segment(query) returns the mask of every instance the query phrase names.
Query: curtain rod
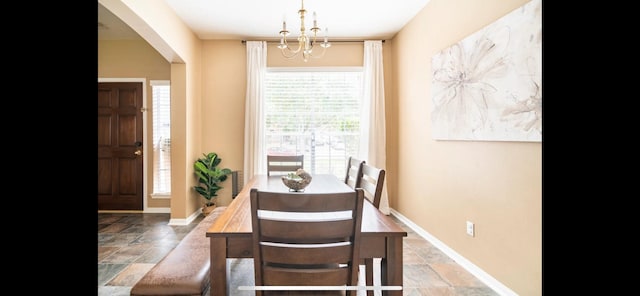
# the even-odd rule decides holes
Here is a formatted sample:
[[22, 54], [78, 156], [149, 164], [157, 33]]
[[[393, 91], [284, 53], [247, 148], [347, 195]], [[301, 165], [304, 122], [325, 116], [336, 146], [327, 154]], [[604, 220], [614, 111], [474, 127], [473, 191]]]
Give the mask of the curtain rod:
[[[330, 43], [357, 43], [364, 42], [364, 40], [329, 40]], [[266, 40], [267, 43], [280, 43], [280, 41], [278, 40]], [[241, 43], [245, 45], [246, 41], [266, 41], [264, 40], [241, 40]], [[382, 40], [382, 43], [385, 43], [385, 40]]]

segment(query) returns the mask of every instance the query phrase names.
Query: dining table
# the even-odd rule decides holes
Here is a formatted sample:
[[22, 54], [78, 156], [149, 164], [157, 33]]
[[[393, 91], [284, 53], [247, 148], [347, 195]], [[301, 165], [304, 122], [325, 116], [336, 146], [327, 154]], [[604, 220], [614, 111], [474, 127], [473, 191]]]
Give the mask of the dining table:
[[[238, 194], [207, 230], [206, 235], [210, 240], [210, 296], [234, 295], [234, 287], [229, 287], [230, 269], [227, 262], [229, 258], [253, 258], [252, 224], [250, 202], [250, 192], [252, 188], [264, 191], [289, 192], [290, 190], [283, 183], [280, 176], [268, 176], [264, 174], [257, 174], [250, 179]], [[403, 275], [403, 238], [407, 236], [407, 232], [395, 223], [391, 218], [380, 211], [365, 199], [361, 230], [361, 244], [360, 255], [361, 259], [380, 258], [380, 280], [381, 286], [375, 288], [380, 289], [383, 295], [396, 296], [402, 295]], [[331, 174], [317, 174], [312, 176], [312, 182], [304, 189], [304, 193], [330, 193], [351, 192], [355, 191], [336, 176]], [[395, 287], [388, 289], [384, 287]], [[372, 289], [375, 287], [366, 287]]]

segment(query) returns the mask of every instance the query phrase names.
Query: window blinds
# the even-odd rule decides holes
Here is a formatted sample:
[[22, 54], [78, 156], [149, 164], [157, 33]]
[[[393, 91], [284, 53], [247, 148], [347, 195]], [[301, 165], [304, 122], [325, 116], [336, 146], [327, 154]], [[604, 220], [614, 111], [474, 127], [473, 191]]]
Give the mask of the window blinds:
[[152, 80], [150, 83], [152, 87], [152, 92], [153, 108], [152, 112], [153, 124], [153, 177], [154, 175], [153, 190], [153, 194], [167, 194], [171, 192], [171, 139], [170, 128], [171, 124], [170, 115], [170, 88], [169, 81]]
[[330, 71], [268, 71], [265, 77], [265, 140], [267, 154], [305, 154], [305, 169], [312, 174], [334, 174], [340, 178], [344, 177], [348, 157], [358, 153], [362, 86], [362, 69], [341, 71], [334, 69]]

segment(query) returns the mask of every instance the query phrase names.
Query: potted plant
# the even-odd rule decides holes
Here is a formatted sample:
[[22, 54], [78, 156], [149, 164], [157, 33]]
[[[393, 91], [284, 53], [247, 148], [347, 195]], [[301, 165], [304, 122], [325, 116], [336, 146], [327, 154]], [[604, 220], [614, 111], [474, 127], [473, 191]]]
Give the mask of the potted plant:
[[205, 216], [209, 214], [216, 207], [215, 200], [218, 190], [223, 189], [220, 185], [221, 182], [225, 181], [232, 172], [230, 169], [226, 168], [221, 169], [217, 167], [222, 160], [215, 152], [212, 152], [207, 154], [203, 154], [204, 157], [197, 159], [194, 163], [194, 168], [195, 174], [198, 178], [198, 185], [193, 187], [205, 200], [202, 211]]

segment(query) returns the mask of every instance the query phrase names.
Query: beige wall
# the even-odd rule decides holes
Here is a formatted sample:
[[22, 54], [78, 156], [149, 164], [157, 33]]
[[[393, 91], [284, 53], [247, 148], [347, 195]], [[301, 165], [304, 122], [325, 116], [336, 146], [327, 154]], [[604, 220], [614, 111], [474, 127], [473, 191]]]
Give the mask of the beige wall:
[[[233, 170], [243, 170], [244, 116], [244, 106], [246, 82], [246, 60], [245, 45], [239, 40], [226, 40], [221, 41], [204, 41], [202, 50], [203, 72], [203, 96], [201, 108], [202, 116], [202, 130], [200, 134], [202, 140], [201, 153], [217, 152], [222, 161], [219, 165], [223, 168], [229, 168]], [[218, 197], [216, 201], [219, 205], [227, 205], [231, 202], [232, 184], [230, 177], [220, 186], [224, 187], [218, 193]]]
[[[514, 1], [494, 0], [479, 1], [471, 0], [432, 0], [393, 40], [393, 79], [397, 121], [393, 134], [397, 134], [397, 151], [390, 151], [389, 159], [397, 158], [396, 195], [391, 204], [393, 208], [504, 285], [519, 295], [542, 295], [541, 267], [542, 217], [541, 213], [542, 197], [542, 143], [520, 142], [443, 141], [434, 141], [431, 136], [431, 113], [433, 108], [430, 91], [431, 83], [431, 58], [434, 54], [473, 33], [527, 2], [523, 0]], [[466, 220], [475, 222], [476, 236], [472, 237], [465, 233]]]
[[[527, 2], [523, 0], [514, 1], [490, 0], [480, 2], [471, 0], [432, 0], [394, 39], [386, 41], [383, 46], [387, 124], [387, 177], [390, 206], [451, 249], [519, 295], [541, 295], [541, 143], [509, 142], [435, 141], [431, 139], [430, 57], [440, 50], [458, 41]], [[246, 82], [245, 46], [238, 40], [196, 41], [191, 33], [163, 34], [157, 31], [152, 38], [145, 38], [166, 59], [175, 61], [171, 66], [172, 94], [172, 133], [179, 138], [180, 155], [175, 158], [172, 186], [177, 189], [171, 202], [171, 217], [176, 219], [183, 218], [197, 210], [199, 199], [190, 188], [195, 182], [191, 166], [194, 160], [204, 152], [215, 151], [223, 158], [223, 166], [234, 170], [243, 168], [244, 106]], [[324, 58], [306, 63], [281, 58], [274, 44], [269, 44], [268, 67], [329, 66], [362, 66], [362, 43], [334, 43]], [[154, 28], [163, 19], [174, 19], [166, 15], [155, 15], [143, 7], [152, 5], [149, 0], [139, 1], [132, 10]], [[231, 202], [231, 183], [227, 181], [218, 201], [222, 206]], [[465, 223], [468, 219], [476, 224], [476, 237], [466, 236]], [[132, 0], [100, 0], [100, 2], [128, 2]], [[170, 30], [163, 24], [158, 29]]]
[[278, 43], [272, 43], [268, 43], [267, 64], [268, 67], [361, 67], [363, 64], [363, 42], [345, 42], [341, 43], [337, 42], [333, 42], [331, 46], [326, 51], [322, 58], [309, 58], [306, 63], [300, 56], [291, 59], [287, 59], [283, 57], [281, 50], [277, 48]]
[[[145, 105], [149, 110], [146, 117], [147, 123], [147, 127], [151, 127], [152, 117], [151, 111], [152, 103], [150, 80], [170, 80], [171, 76], [171, 68], [169, 63], [153, 48], [145, 40], [130, 40], [126, 41], [98, 41], [98, 78], [105, 78], [116, 79], [125, 78], [146, 78], [146, 92]], [[145, 196], [148, 207], [153, 207], [166, 208], [170, 207], [170, 199], [164, 199], [152, 198], [151, 195], [153, 187], [152, 178], [145, 178], [146, 191]], [[146, 140], [143, 147], [145, 147], [145, 155], [151, 155], [151, 148], [153, 147], [151, 130], [146, 133]], [[147, 173], [152, 172], [152, 162], [151, 157], [147, 157], [146, 167], [145, 168]]]

